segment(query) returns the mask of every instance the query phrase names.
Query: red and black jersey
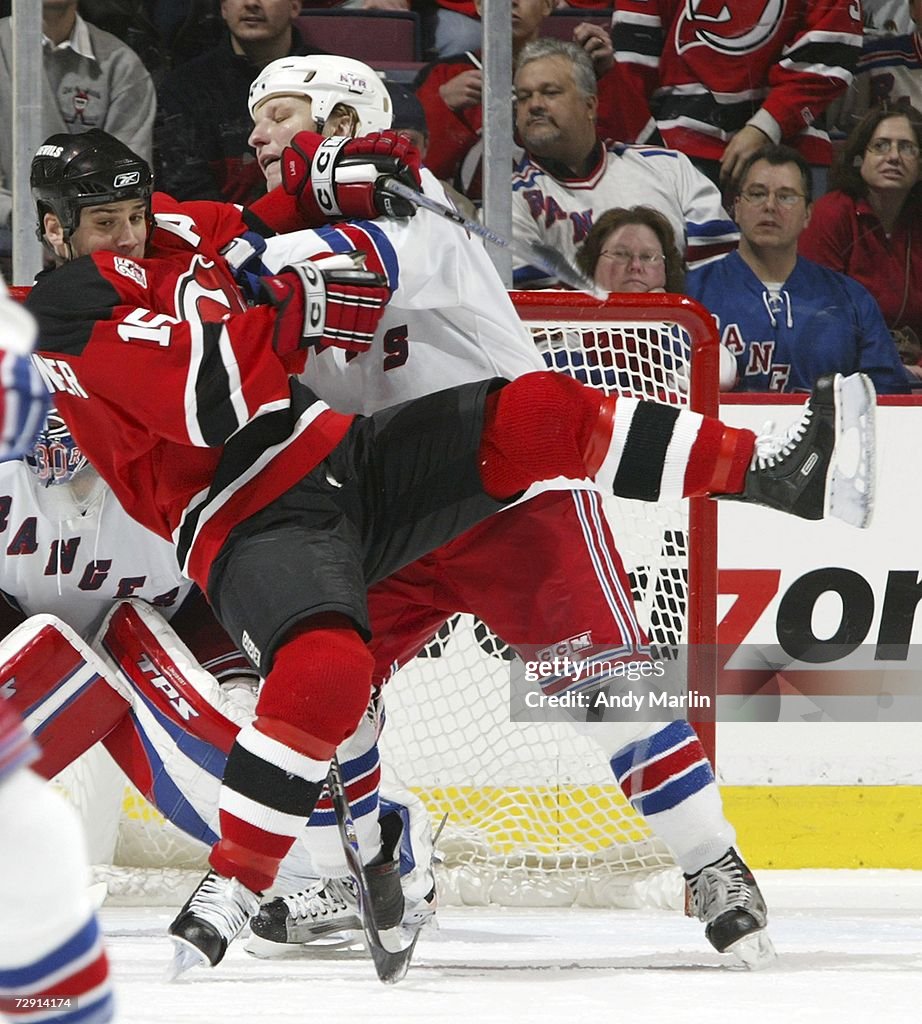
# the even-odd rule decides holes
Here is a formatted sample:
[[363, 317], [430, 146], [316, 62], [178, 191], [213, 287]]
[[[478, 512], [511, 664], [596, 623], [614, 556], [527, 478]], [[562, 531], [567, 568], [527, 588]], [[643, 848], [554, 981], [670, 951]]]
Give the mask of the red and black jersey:
[[616, 62], [624, 67], [648, 102], [665, 144], [695, 158], [719, 160], [730, 137], [750, 121], [772, 139], [796, 146], [811, 163], [829, 164], [832, 150], [822, 123], [824, 110], [849, 85], [862, 45], [861, 7], [858, 0], [701, 0], [618, 0], [613, 18], [613, 40]]
[[175, 543], [182, 571], [205, 588], [209, 567], [230, 529], [273, 501], [329, 453], [346, 433], [353, 417], [337, 414], [289, 375], [303, 369], [303, 352], [289, 364], [279, 359], [271, 343], [280, 318], [271, 306], [247, 307], [219, 251], [248, 228], [238, 207], [214, 203], [178, 203], [163, 194], [154, 194], [155, 225], [145, 259], [135, 260], [109, 251], [83, 257], [40, 276], [26, 303], [39, 322], [40, 337], [37, 363], [81, 449], [109, 483], [124, 508], [143, 525]]

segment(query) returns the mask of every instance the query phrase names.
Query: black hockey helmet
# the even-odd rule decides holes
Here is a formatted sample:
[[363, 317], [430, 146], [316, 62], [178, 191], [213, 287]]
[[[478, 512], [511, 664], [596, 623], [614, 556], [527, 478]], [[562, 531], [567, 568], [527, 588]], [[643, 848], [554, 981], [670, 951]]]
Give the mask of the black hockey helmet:
[[145, 199], [149, 205], [153, 187], [152, 173], [148, 163], [110, 134], [99, 129], [92, 129], [86, 132], [75, 134], [64, 133], [50, 136], [38, 150], [31, 164], [31, 189], [38, 213], [38, 237], [44, 241], [44, 216], [46, 212], [53, 212], [60, 221], [67, 239], [78, 227], [81, 208], [130, 199]]

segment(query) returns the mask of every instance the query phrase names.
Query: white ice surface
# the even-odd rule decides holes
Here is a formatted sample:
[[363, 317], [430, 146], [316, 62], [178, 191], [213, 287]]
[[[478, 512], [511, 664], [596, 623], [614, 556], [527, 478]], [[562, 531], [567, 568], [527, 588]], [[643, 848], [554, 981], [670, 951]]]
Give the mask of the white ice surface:
[[442, 909], [439, 932], [424, 933], [406, 979], [394, 987], [380, 984], [365, 954], [339, 952], [311, 959], [259, 960], [247, 954], [238, 939], [219, 968], [191, 970], [179, 983], [161, 980], [172, 951], [164, 933], [174, 911], [148, 908], [104, 908], [102, 912], [123, 1024], [462, 1024], [601, 1024], [605, 1021], [728, 1024], [848, 1024], [922, 1022], [922, 871], [778, 871], [758, 874], [770, 911], [770, 932], [780, 956], [772, 968], [753, 974], [714, 952], [704, 938], [702, 924], [668, 911]]

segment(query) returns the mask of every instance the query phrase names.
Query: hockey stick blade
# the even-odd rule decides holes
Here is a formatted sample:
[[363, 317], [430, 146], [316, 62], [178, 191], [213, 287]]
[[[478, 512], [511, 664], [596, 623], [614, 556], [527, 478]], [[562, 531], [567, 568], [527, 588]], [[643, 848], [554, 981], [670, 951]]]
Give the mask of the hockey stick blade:
[[418, 927], [408, 946], [400, 950], [391, 951], [384, 945], [374, 919], [370, 894], [338, 760], [334, 755], [327, 779], [327, 783], [347, 863], [356, 881], [358, 893], [359, 912], [365, 939], [379, 979], [386, 984], [395, 984], [405, 976], [421, 931]]
[[478, 236], [499, 248], [508, 248], [528, 264], [539, 268], [568, 286], [600, 299], [606, 299], [609, 294], [570, 262], [560, 253], [548, 246], [542, 244], [521, 242], [508, 239], [476, 221], [470, 220], [455, 210], [415, 190], [388, 176], [378, 187], [384, 191], [452, 221], [469, 232]]

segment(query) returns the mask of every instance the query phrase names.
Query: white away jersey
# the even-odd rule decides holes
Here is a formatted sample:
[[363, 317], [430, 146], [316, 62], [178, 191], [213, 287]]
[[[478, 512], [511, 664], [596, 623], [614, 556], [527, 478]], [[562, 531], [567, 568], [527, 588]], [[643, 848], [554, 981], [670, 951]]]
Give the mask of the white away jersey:
[[[678, 249], [685, 252], [689, 266], [702, 264], [737, 247], [739, 231], [722, 206], [721, 196], [715, 185], [692, 165], [686, 156], [674, 150], [612, 143], [599, 147], [600, 155], [594, 170], [585, 178], [557, 178], [526, 154], [516, 166], [513, 176], [512, 216], [514, 237], [521, 241], [548, 245], [572, 261], [596, 219], [610, 208], [648, 205], [666, 216], [674, 230]], [[520, 268], [515, 275], [518, 282], [546, 276], [532, 268]]]
[[[497, 376], [512, 378], [546, 367], [519, 318], [479, 239], [469, 237], [463, 228], [430, 211], [418, 210], [413, 219], [358, 222], [367, 231], [369, 246], [382, 234], [388, 238], [398, 259], [396, 287], [368, 351], [359, 354], [331, 348], [310, 353], [302, 380], [337, 411], [367, 414], [444, 388]], [[335, 226], [268, 238], [262, 261], [271, 272], [314, 253], [355, 248], [354, 240], [345, 239]], [[428, 171], [423, 170], [424, 194], [448, 205], [444, 189]]]
[[[168, 619], [189, 591], [192, 584], [181, 576], [173, 546], [130, 518], [107, 488], [88, 514], [60, 522], [43, 512], [45, 494], [39, 503], [33, 489], [32, 472], [19, 460], [0, 463], [0, 541], [3, 545], [0, 560], [0, 589], [27, 616], [44, 612], [57, 615], [84, 637], [91, 636], [117, 599], [135, 597], [154, 605]], [[49, 493], [58, 490], [60, 486], [48, 488]]]

